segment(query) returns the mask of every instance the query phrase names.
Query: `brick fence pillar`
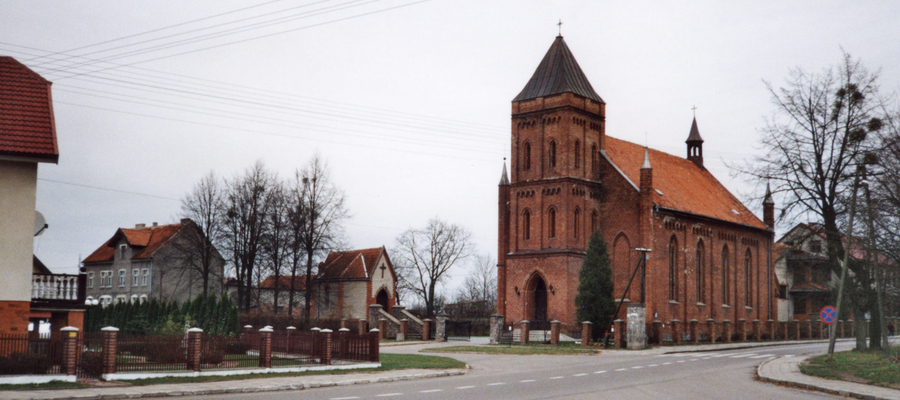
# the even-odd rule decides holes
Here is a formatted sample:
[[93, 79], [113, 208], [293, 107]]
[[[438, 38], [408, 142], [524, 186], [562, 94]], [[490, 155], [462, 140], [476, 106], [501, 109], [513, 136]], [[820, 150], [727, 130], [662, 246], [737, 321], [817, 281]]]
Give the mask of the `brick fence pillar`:
[[253, 332], [253, 327], [250, 325], [245, 325], [242, 329], [242, 333], [247, 334], [249, 334]]
[[699, 321], [695, 319], [691, 319], [689, 322], [689, 328], [690, 338], [691, 342], [695, 344], [699, 343]]
[[733, 324], [731, 320], [723, 320], [724, 330], [724, 341], [728, 343], [732, 342], [732, 337], [734, 330]]
[[203, 330], [199, 328], [192, 328], [187, 330], [188, 336], [187, 359], [187, 369], [191, 371], [200, 371], [201, 356], [202, 348], [202, 334]]
[[807, 338], [809, 339], [813, 338], [813, 327], [811, 319], [806, 321], [807, 333]]
[[338, 343], [337, 345], [338, 349], [339, 359], [345, 359], [349, 351], [349, 338], [348, 340], [349, 332], [349, 328], [340, 328], [338, 332]]
[[789, 328], [789, 322], [785, 321], [781, 322], [778, 323], [782, 325], [783, 331], [783, 338], [784, 340], [788, 340], [790, 339]]
[[614, 322], [614, 348], [623, 348], [624, 346], [623, 340], [625, 335], [625, 321], [617, 318]]
[[360, 335], [364, 335], [368, 333], [368, 321], [364, 319], [362, 319], [358, 321], [358, 332]]
[[762, 336], [763, 328], [761, 321], [755, 318], [752, 322], [754, 338], [757, 342], [762, 340]]
[[747, 329], [746, 322], [748, 322], [744, 319], [742, 318], [737, 321], [737, 329], [740, 342], [741, 341], [747, 341]]
[[770, 319], [766, 321], [768, 334], [769, 336], [769, 340], [773, 340], [774, 341], [776, 337], [776, 328], [775, 321], [771, 319]]
[[423, 341], [427, 341], [431, 340], [431, 332], [432, 320], [430, 319], [425, 319], [423, 320], [422, 331], [422, 339]]
[[319, 337], [321, 329], [316, 327], [310, 329], [311, 333], [311, 354], [313, 358], [321, 358], [320, 353], [320, 348]]
[[837, 321], [836, 333], [836, 337], [841, 338], [843, 338], [844, 334], [844, 321], [842, 320], [838, 320], [840, 321]]
[[682, 339], [681, 329], [680, 325], [680, 321], [678, 319], [674, 319], [670, 321], [670, 325], [672, 333], [672, 338], [673, 344], [680, 344]]
[[264, 368], [271, 368], [272, 354], [272, 338], [273, 328], [265, 327], [259, 330], [259, 367]]
[[323, 349], [321, 363], [324, 365], [331, 365], [332, 361], [332, 353], [333, 347], [332, 334], [333, 332], [329, 329], [322, 329], [320, 332], [323, 338]]
[[59, 330], [63, 336], [63, 355], [61, 372], [67, 375], [76, 375], [77, 371], [77, 361], [79, 357], [79, 353], [80, 349], [78, 345], [78, 328], [70, 326], [67, 326]]
[[556, 320], [552, 320], [554, 321], [551, 321], [551, 333], [550, 344], [558, 344], [559, 342], [560, 330], [560, 321]]
[[292, 344], [293, 338], [296, 334], [296, 327], [292, 326], [287, 326], [285, 332], [285, 339], [286, 337], [285, 350], [284, 348], [285, 353], [290, 354], [292, 351]]
[[379, 362], [379, 352], [380, 354], [379, 343], [380, 333], [378, 329], [373, 329], [368, 333], [369, 339], [369, 362]]
[[501, 335], [503, 334], [504, 324], [505, 320], [504, 316], [498, 313], [494, 313], [490, 316], [489, 323], [490, 344], [496, 344], [500, 342]]
[[436, 319], [435, 332], [435, 340], [439, 342], [443, 342], [447, 341], [446, 330], [446, 322], [448, 318], [445, 314], [442, 313], [437, 315]]
[[520, 342], [523, 344], [527, 344], [529, 341], [530, 332], [529, 327], [530, 322], [526, 320], [524, 320], [520, 322]]
[[348, 328], [348, 322], [349, 322], [347, 318], [342, 318], [340, 322], [340, 327], [341, 329], [346, 328]]
[[404, 318], [400, 320], [400, 328], [396, 338], [396, 341], [405, 341], [408, 333], [408, 326], [409, 324], [408, 319]]
[[847, 321], [849, 326], [848, 325], [849, 330], [849, 334], [846, 336], [849, 337], [855, 336], [854, 323], [854, 319], [853, 321], [852, 319]]
[[583, 346], [587, 346], [591, 344], [592, 327], [592, 323], [589, 321], [582, 321], [581, 339], [581, 343]]
[[651, 324], [652, 328], [652, 333], [654, 340], [655, 344], [660, 345], [662, 344], [662, 322], [658, 320], [654, 320]]
[[387, 334], [387, 320], [383, 319], [380, 319], [378, 325], [378, 329], [380, 333], [380, 339], [385, 339]]
[[105, 327], [101, 329], [102, 345], [102, 363], [101, 374], [111, 374], [116, 372], [117, 342], [117, 334], [120, 329], [113, 327]]
[[716, 343], [716, 338], [717, 334], [716, 327], [716, 322], [714, 319], [710, 318], [707, 321], [708, 329], [711, 343]]

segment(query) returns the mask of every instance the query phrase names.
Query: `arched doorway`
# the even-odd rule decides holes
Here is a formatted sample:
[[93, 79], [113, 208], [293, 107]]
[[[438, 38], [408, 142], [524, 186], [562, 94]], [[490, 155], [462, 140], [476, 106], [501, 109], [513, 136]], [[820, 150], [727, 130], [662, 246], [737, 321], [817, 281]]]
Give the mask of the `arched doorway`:
[[548, 308], [547, 289], [544, 281], [541, 276], [536, 274], [532, 279], [528, 287], [528, 292], [531, 302], [532, 308], [530, 313], [530, 319], [533, 321], [547, 321]]
[[376, 296], [376, 303], [382, 306], [382, 309], [387, 312], [391, 312], [390, 311], [388, 307], [388, 296], [387, 292], [383, 289], [381, 289]]

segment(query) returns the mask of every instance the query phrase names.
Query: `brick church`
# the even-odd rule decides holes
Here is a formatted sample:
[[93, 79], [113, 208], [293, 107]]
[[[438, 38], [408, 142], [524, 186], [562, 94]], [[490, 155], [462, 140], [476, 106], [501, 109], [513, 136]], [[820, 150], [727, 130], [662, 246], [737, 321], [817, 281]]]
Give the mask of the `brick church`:
[[[504, 164], [499, 190], [498, 313], [505, 317], [505, 322], [560, 320], [565, 328], [574, 329], [577, 323], [575, 304], [579, 272], [590, 235], [599, 228], [607, 244], [613, 266], [615, 298], [620, 300], [641, 254], [636, 249], [648, 249], [646, 264], [646, 319], [662, 321], [764, 321], [774, 317], [777, 288], [773, 291], [771, 251], [773, 241], [774, 205], [769, 196], [763, 204], [764, 222], [736, 198], [703, 165], [702, 139], [695, 119], [686, 132], [686, 159], [605, 135], [605, 103], [592, 87], [561, 36], [557, 37], [521, 93], [512, 100], [511, 157], [509, 176]], [[640, 277], [635, 279], [616, 318], [625, 319], [625, 305], [640, 302]]]

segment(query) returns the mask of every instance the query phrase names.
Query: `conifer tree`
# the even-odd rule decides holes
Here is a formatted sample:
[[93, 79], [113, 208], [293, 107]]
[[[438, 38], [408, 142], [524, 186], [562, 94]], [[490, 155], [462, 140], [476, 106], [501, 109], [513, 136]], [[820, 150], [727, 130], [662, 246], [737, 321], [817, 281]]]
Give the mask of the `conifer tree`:
[[608, 331], [613, 321], [616, 308], [613, 296], [613, 284], [611, 264], [606, 245], [599, 231], [595, 231], [590, 238], [587, 251], [579, 273], [578, 293], [575, 298], [576, 312], [579, 322], [590, 321], [593, 325], [592, 335], [594, 339], [599, 339], [603, 332]]

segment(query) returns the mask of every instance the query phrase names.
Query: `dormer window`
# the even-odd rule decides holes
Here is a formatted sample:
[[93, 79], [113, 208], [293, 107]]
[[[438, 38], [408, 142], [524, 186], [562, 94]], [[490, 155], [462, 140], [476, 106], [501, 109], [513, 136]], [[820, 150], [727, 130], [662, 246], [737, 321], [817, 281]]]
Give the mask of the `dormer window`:
[[119, 246], [120, 258], [121, 259], [125, 259], [126, 257], [127, 245], [123, 244]]

